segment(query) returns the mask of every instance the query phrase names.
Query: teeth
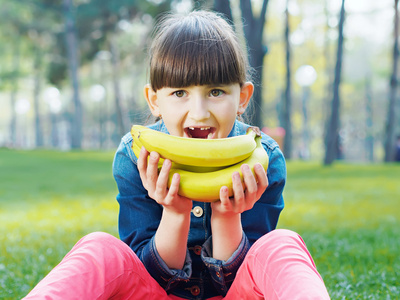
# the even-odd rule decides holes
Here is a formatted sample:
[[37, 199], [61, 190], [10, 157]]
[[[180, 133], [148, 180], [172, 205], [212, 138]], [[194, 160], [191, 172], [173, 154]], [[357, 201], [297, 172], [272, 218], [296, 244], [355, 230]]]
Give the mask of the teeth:
[[211, 139], [212, 137], [212, 133], [209, 133], [207, 137], [207, 139]]
[[[211, 128], [209, 127], [201, 127], [198, 129], [203, 130], [208, 130]], [[191, 130], [195, 130], [195, 127], [188, 127], [190, 131]]]

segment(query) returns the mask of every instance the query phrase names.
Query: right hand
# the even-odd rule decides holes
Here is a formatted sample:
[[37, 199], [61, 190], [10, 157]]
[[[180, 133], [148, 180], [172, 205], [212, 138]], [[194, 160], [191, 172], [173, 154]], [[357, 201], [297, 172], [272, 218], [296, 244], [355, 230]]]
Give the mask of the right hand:
[[148, 195], [158, 203], [163, 206], [165, 210], [172, 213], [179, 214], [190, 214], [192, 207], [192, 201], [188, 198], [178, 195], [180, 178], [179, 174], [174, 174], [170, 187], [168, 189], [168, 178], [172, 163], [169, 159], [165, 159], [160, 172], [158, 170], [158, 163], [161, 156], [156, 152], [149, 153], [143, 146], [138, 159], [138, 164], [137, 164], [141, 180], [143, 185], [148, 192]]

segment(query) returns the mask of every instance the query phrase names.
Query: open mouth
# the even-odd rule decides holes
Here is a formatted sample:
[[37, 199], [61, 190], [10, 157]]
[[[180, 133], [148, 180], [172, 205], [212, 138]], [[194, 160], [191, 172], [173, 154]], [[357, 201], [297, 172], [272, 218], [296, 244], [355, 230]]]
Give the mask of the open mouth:
[[208, 139], [212, 139], [214, 135], [216, 129], [212, 127], [186, 127], [184, 130], [187, 136], [187, 137], [191, 138]]

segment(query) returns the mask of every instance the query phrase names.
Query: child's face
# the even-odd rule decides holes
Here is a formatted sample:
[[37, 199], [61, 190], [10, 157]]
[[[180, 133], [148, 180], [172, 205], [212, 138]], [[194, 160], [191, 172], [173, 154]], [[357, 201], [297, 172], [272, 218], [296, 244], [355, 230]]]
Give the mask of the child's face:
[[161, 116], [170, 134], [176, 136], [196, 138], [205, 138], [214, 139], [227, 137], [231, 130], [235, 121], [237, 114], [241, 114], [245, 111], [253, 92], [253, 86], [250, 82], [246, 82], [241, 88], [239, 84], [220, 85], [212, 86], [208, 85], [196, 86], [191, 86], [183, 88], [173, 88], [165, 87], [154, 92], [149, 85], [145, 85], [145, 97], [154, 116]]

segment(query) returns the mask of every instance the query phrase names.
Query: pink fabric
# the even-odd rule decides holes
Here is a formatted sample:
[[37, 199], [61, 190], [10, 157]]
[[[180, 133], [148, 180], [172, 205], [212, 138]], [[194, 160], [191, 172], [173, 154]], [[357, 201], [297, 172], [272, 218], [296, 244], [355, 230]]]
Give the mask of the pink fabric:
[[252, 246], [238, 272], [225, 300], [247, 300], [266, 299], [270, 300], [281, 299], [295, 300], [298, 299], [330, 299], [323, 281], [303, 240], [297, 233], [287, 230], [279, 229], [271, 232], [263, 236]]
[[[63, 299], [112, 299], [135, 300], [139, 299], [154, 300], [178, 300], [182, 298], [167, 294], [148, 273], [143, 265], [131, 249], [125, 243], [107, 233], [91, 233], [80, 240], [65, 257], [24, 299]], [[266, 299], [270, 300], [281, 299], [330, 299], [324, 284], [306, 247], [300, 236], [289, 230], [278, 229], [267, 234], [258, 240], [251, 248], [238, 272], [236, 277], [226, 297], [219, 296], [209, 299], [216, 300], [222, 299], [227, 300]]]

